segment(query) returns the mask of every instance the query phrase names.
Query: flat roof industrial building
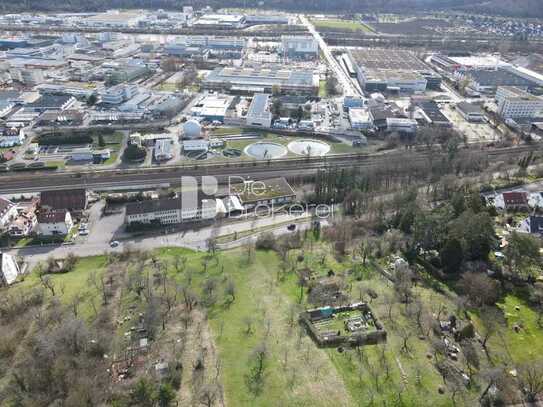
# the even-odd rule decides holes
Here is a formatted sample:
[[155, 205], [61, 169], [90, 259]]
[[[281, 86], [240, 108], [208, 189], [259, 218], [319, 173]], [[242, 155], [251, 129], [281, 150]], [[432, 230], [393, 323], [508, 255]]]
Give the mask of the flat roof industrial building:
[[218, 121], [223, 122], [228, 110], [232, 105], [235, 97], [226, 95], [218, 95], [212, 94], [210, 95], [206, 95], [196, 102], [191, 109], [191, 113], [195, 116], [201, 117], [209, 121]]
[[459, 72], [455, 76], [459, 80], [469, 79], [470, 83], [470, 87], [474, 89], [475, 91], [485, 93], [494, 93], [499, 86], [513, 86], [525, 89], [538, 87], [538, 82], [520, 74], [514, 70], [506, 67], [495, 69], [478, 69]]
[[466, 120], [472, 122], [479, 122], [484, 120], [484, 113], [481, 107], [477, 105], [462, 101], [455, 106], [459, 114]]
[[352, 65], [356, 72], [357, 77], [362, 87], [368, 92], [381, 91], [421, 92], [426, 90], [428, 81], [425, 76], [433, 76], [429, 68], [424, 62], [417, 58], [415, 54], [406, 50], [374, 49], [364, 49], [350, 50], [349, 55]]
[[420, 110], [423, 116], [427, 123], [433, 125], [441, 127], [452, 127], [452, 124], [446, 116], [440, 110], [438, 105], [435, 101], [431, 100], [426, 100], [424, 101], [419, 101], [415, 103]]
[[270, 112], [269, 105], [270, 95], [266, 94], [255, 94], [251, 103], [248, 110], [246, 118], [248, 125], [253, 125], [267, 127], [271, 127], [272, 113]]
[[293, 69], [286, 67], [281, 66], [271, 68], [263, 67], [253, 68], [247, 67], [237, 68], [231, 67], [217, 68], [210, 73], [202, 82], [204, 89], [227, 91], [233, 93], [243, 94], [266, 93], [272, 93], [272, 88], [277, 87], [281, 93], [315, 95], [318, 93], [319, 81], [319, 77], [313, 70], [305, 69]]

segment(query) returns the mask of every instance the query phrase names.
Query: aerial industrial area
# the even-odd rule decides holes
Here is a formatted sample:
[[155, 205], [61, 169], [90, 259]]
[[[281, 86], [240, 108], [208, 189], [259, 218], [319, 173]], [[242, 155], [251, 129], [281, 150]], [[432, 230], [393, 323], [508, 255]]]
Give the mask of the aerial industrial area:
[[34, 11], [0, 16], [0, 406], [476, 406], [537, 405], [543, 401], [543, 244], [543, 20], [452, 11], [348, 14], [314, 14], [269, 10], [183, 7], [177, 10], [137, 9], [52, 13]]

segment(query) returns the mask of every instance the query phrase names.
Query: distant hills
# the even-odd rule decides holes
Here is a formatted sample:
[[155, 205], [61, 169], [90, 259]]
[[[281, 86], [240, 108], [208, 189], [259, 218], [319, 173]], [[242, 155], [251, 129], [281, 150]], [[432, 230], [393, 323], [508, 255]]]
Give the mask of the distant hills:
[[197, 9], [208, 5], [215, 8], [228, 7], [254, 7], [271, 9], [275, 8], [284, 10], [332, 13], [347, 13], [381, 11], [396, 12], [406, 12], [436, 10], [452, 10], [520, 17], [543, 17], [543, 0], [537, 0], [338, 0], [334, 1], [324, 0], [314, 0], [307, 2], [301, 2], [289, 0], [168, 0], [68, 0], [60, 2], [56, 0], [22, 0], [12, 2], [0, 1], [0, 12], [57, 11], [96, 11], [117, 8], [161, 8], [170, 10], [175, 9], [179, 10], [183, 5], [191, 5]]

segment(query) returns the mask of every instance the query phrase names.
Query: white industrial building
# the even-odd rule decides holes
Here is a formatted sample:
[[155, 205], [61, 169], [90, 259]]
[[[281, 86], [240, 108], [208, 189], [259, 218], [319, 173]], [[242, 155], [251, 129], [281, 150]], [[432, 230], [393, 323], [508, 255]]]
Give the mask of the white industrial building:
[[498, 113], [503, 119], [512, 118], [533, 118], [538, 117], [543, 114], [543, 99], [535, 96], [521, 89], [514, 87], [507, 87], [503, 86], [498, 88], [496, 94], [496, 100], [498, 107]]
[[92, 161], [93, 159], [93, 152], [92, 148], [88, 147], [82, 147], [80, 148], [74, 148], [72, 151], [71, 156], [71, 160], [74, 161]]
[[256, 126], [267, 127], [271, 127], [272, 117], [269, 107], [270, 95], [266, 94], [255, 94], [249, 107], [246, 117], [246, 121], [247, 125]]
[[102, 27], [123, 28], [134, 27], [145, 18], [144, 14], [138, 11], [128, 11], [111, 10], [105, 13], [101, 13], [87, 18], [84, 21], [86, 25], [96, 27]]
[[281, 48], [284, 57], [295, 59], [314, 59], [319, 57], [319, 48], [317, 40], [313, 36], [309, 35], [303, 36], [283, 35], [281, 38]]
[[20, 145], [22, 145], [25, 139], [25, 134], [24, 130], [15, 128], [10, 128], [0, 133], [0, 148], [8, 148]]
[[187, 140], [183, 141], [183, 152], [198, 151], [207, 151], [209, 148], [209, 142], [208, 140], [200, 139], [194, 139], [190, 140]]
[[218, 121], [223, 123], [227, 112], [234, 100], [234, 96], [214, 94], [206, 94], [194, 104], [191, 110], [192, 115], [195, 116], [200, 117], [210, 122]]
[[24, 85], [31, 86], [37, 85], [45, 81], [45, 77], [43, 71], [39, 69], [12, 68], [8, 69], [12, 80], [20, 83]]
[[363, 130], [368, 129], [372, 123], [369, 112], [366, 108], [349, 108], [349, 118], [351, 125], [352, 129]]
[[246, 25], [245, 16], [240, 14], [205, 14], [197, 20], [193, 25], [212, 26], [217, 26], [237, 28], [242, 28]]
[[167, 161], [173, 158], [173, 141], [170, 139], [158, 139], [155, 143], [153, 151], [153, 156], [156, 161]]

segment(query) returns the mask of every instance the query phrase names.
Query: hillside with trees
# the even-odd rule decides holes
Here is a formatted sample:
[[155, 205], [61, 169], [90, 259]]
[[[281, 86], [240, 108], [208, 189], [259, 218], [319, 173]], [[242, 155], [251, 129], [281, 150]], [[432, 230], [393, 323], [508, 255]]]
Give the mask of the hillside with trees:
[[332, 2], [321, 0], [302, 3], [283, 0], [271, 0], [264, 3], [256, 0], [231, 0], [227, 1], [217, 0], [204, 1], [198, 0], [189, 2], [181, 0], [152, 0], [148, 1], [140, 0], [69, 0], [61, 3], [48, 0], [28, 0], [19, 2], [1, 2], [0, 7], [0, 12], [44, 11], [48, 12], [67, 11], [87, 12], [92, 11], [102, 11], [114, 8], [134, 8], [179, 10], [182, 6], [189, 5], [197, 9], [210, 5], [212, 8], [232, 7], [278, 9], [300, 12], [340, 13], [387, 12], [404, 12], [408, 9], [412, 12], [435, 10], [460, 10], [518, 17], [543, 17], [543, 4], [538, 0], [476, 0], [472, 1], [466, 0], [382, 0], [377, 2], [368, 0], [343, 0]]

